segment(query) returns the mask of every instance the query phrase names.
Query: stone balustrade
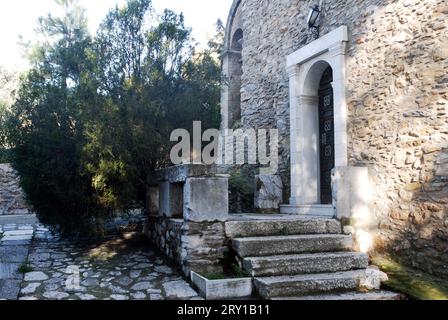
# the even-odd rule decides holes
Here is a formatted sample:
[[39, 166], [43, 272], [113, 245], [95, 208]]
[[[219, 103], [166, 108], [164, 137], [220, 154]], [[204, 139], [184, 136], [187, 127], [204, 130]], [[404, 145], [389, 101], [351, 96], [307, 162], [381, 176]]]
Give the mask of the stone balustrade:
[[189, 276], [191, 270], [199, 272], [213, 272], [222, 270], [222, 262], [228, 249], [226, 242], [224, 224], [227, 220], [229, 212], [228, 195], [228, 176], [217, 173], [216, 167], [201, 165], [179, 165], [154, 172], [148, 179], [147, 205], [149, 217], [144, 232], [155, 246], [171, 260], [181, 268], [185, 275]]
[[202, 222], [209, 221], [226, 221], [228, 217], [228, 176], [219, 174], [218, 175], [216, 167], [201, 165], [180, 165], [157, 171], [149, 177], [148, 182], [150, 186], [148, 193], [147, 208], [151, 216], [162, 216], [170, 218], [182, 218], [186, 221]]

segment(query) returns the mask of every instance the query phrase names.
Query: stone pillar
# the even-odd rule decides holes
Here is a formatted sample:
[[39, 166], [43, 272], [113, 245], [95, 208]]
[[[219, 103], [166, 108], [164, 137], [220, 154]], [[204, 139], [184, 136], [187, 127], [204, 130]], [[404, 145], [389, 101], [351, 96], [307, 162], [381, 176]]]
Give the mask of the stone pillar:
[[340, 42], [329, 48], [330, 61], [333, 72], [333, 83], [332, 83], [335, 106], [334, 110], [335, 140], [335, 167], [343, 166], [347, 166], [348, 162], [347, 147], [348, 142], [347, 133], [347, 116], [346, 93], [346, 72], [345, 68], [346, 52], [346, 42]]
[[332, 186], [333, 194], [333, 201], [336, 208], [337, 218], [342, 220], [346, 232], [350, 232], [354, 237], [357, 250], [366, 253], [372, 249], [376, 235], [378, 222], [369, 208], [372, 194], [372, 184], [369, 178], [369, 171], [367, 167], [336, 167], [333, 172]]
[[175, 218], [182, 217], [183, 211], [183, 188], [182, 184], [178, 183], [171, 183], [167, 181], [164, 181], [159, 184], [159, 215], [169, 217]]
[[187, 221], [199, 222], [216, 221], [226, 221], [228, 217], [229, 206], [228, 195], [228, 176], [216, 176], [214, 177], [195, 177], [187, 178], [184, 188], [183, 196], [184, 200], [183, 209], [184, 220]]
[[155, 216], [159, 215], [159, 187], [157, 186], [151, 186], [147, 188], [147, 197], [146, 202], [147, 200], [146, 207], [149, 215], [151, 216]]
[[318, 115], [316, 106], [318, 103], [318, 96], [311, 96], [302, 95], [296, 98], [296, 116], [294, 120], [294, 126], [291, 130], [291, 140], [294, 150], [291, 156], [291, 199], [290, 203], [293, 205], [311, 205], [319, 203], [319, 156], [317, 148], [319, 132], [318, 123]]
[[222, 118], [221, 129], [230, 129], [233, 125], [241, 116], [241, 87], [242, 65], [241, 61], [242, 57], [241, 52], [228, 50], [221, 55], [223, 67], [222, 66], [224, 82], [222, 85], [221, 98], [221, 116]]
[[333, 200], [337, 213], [337, 219], [347, 218], [361, 220], [367, 223], [371, 221], [369, 208], [371, 196], [371, 186], [369, 176], [369, 171], [367, 167], [336, 167], [334, 170], [332, 182]]

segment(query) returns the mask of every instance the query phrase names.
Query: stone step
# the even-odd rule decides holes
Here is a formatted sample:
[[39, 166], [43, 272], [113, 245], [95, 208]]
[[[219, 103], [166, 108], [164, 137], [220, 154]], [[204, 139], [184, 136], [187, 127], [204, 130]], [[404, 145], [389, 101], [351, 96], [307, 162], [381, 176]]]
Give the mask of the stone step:
[[334, 219], [293, 219], [289, 220], [285, 219], [286, 220], [271, 220], [249, 221], [230, 221], [226, 223], [226, 233], [229, 238], [264, 236], [297, 235], [306, 234], [341, 234], [341, 223]]
[[378, 290], [366, 292], [355, 292], [357, 291], [342, 293], [338, 293], [326, 295], [318, 295], [295, 297], [275, 297], [270, 300], [320, 300], [318, 301], [327, 300], [333, 301], [340, 300], [400, 300], [401, 296], [400, 294], [388, 291]]
[[290, 254], [310, 253], [317, 252], [346, 251], [352, 250], [353, 240], [351, 235], [336, 235], [320, 234], [318, 235], [304, 235], [282, 236], [257, 237], [243, 238], [236, 238], [231, 241], [232, 247], [238, 254], [241, 257], [266, 256]]
[[301, 254], [297, 255], [285, 255], [262, 257], [249, 257], [243, 259], [243, 269], [248, 272], [253, 276], [266, 276], [289, 275], [332, 272], [345, 271], [359, 269], [364, 269], [368, 267], [368, 255], [354, 252], [337, 252], [335, 253]]
[[[275, 297], [290, 297], [305, 296], [319, 294], [328, 294], [332, 292], [338, 293], [350, 291], [355, 291], [362, 288], [365, 283], [380, 283], [379, 276], [373, 276], [379, 278], [372, 281], [372, 273], [368, 273], [367, 270], [357, 270], [355, 271], [350, 271], [331, 273], [311, 274], [291, 276], [261, 277], [254, 279], [255, 288], [260, 296], [265, 299], [269, 299]], [[378, 289], [379, 288], [368, 288], [370, 289]]]

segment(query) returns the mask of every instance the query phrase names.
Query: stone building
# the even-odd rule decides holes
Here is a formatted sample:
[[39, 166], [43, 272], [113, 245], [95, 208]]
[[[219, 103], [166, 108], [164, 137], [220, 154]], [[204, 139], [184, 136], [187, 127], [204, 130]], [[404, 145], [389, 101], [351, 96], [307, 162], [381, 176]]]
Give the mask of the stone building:
[[[441, 0], [235, 0], [230, 11], [223, 55], [222, 128], [277, 128], [279, 132], [280, 174], [284, 184], [282, 212], [327, 217], [335, 216], [352, 224], [356, 238], [364, 249], [386, 250], [409, 264], [436, 275], [448, 277], [448, 1]], [[319, 36], [306, 24], [310, 8], [317, 5], [319, 9]]]

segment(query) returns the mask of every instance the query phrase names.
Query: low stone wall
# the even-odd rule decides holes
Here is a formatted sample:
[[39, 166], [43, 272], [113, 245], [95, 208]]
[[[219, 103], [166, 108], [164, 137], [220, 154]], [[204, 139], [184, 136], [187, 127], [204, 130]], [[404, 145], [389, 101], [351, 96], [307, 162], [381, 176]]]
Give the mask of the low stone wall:
[[215, 167], [199, 165], [179, 165], [154, 172], [148, 179], [149, 186], [147, 203], [149, 217], [145, 229], [145, 233], [155, 246], [161, 250], [166, 257], [181, 268], [185, 275], [189, 278], [191, 270], [201, 273], [206, 272], [221, 272], [227, 249], [224, 224], [228, 216], [228, 177], [224, 175], [218, 175]]
[[16, 171], [12, 168], [10, 164], [0, 164], [0, 215], [20, 215], [27, 214], [31, 213], [25, 199], [25, 196], [20, 186], [20, 179]]
[[187, 222], [181, 219], [175, 219], [163, 217], [149, 217], [146, 224], [144, 232], [150, 240], [170, 261], [181, 269], [186, 276], [189, 276], [191, 270], [199, 273], [210, 272], [221, 272], [224, 259], [228, 250], [223, 222], [203, 222], [199, 223], [191, 222]]
[[227, 241], [225, 233], [225, 222], [185, 222], [182, 228], [182, 268], [185, 274], [189, 275], [191, 270], [192, 270], [198, 273], [211, 272], [222, 272], [224, 261], [227, 255], [228, 249]]
[[177, 265], [182, 265], [181, 250], [181, 232], [183, 223], [183, 219], [171, 219], [163, 217], [149, 217], [145, 226], [144, 233], [157, 248], [172, 262]]

